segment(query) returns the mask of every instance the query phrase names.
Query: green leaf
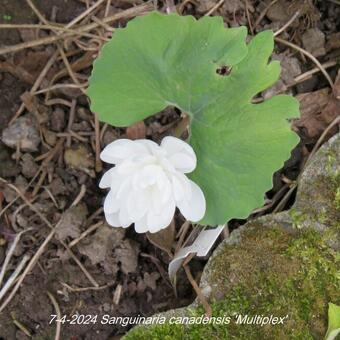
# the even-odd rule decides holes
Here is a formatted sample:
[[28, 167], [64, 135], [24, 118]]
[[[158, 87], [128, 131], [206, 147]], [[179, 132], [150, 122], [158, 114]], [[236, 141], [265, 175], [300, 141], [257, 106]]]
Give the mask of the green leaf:
[[325, 340], [332, 340], [336, 338], [336, 337], [340, 332], [340, 307], [332, 303], [329, 303], [328, 316], [328, 329], [325, 338]]
[[[92, 110], [98, 113], [101, 120], [116, 126], [127, 126], [152, 115], [172, 105], [189, 114], [191, 119], [190, 143], [197, 154], [198, 165], [191, 177], [202, 189], [207, 199], [207, 212], [201, 223], [211, 225], [222, 224], [232, 218], [245, 218], [253, 208], [262, 205], [264, 192], [271, 187], [272, 173], [283, 165], [283, 161], [288, 158], [291, 150], [297, 142], [297, 138], [290, 130], [287, 118], [298, 115], [298, 103], [294, 98], [287, 96], [277, 96], [260, 104], [250, 104], [253, 97], [273, 84], [279, 78], [280, 68], [277, 62], [267, 63], [273, 49], [273, 35], [268, 30], [259, 34], [247, 46], [245, 42], [246, 27], [225, 28], [221, 17], [205, 17], [197, 21], [192, 16], [165, 15], [154, 12], [130, 21], [126, 29], [118, 29], [110, 42], [106, 44], [95, 64], [88, 91]], [[227, 66], [231, 71], [228, 76], [221, 76], [215, 71], [222, 66]]]

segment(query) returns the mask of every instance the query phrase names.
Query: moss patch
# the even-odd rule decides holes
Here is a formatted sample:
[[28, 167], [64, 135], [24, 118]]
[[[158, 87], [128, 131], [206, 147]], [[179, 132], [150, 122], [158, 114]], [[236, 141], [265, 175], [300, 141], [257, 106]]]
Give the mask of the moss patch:
[[[331, 184], [333, 187], [334, 196], [335, 196], [333, 201], [334, 203], [335, 209], [340, 212], [340, 170], [338, 165], [337, 167], [337, 161], [336, 156], [333, 152], [329, 152], [328, 155], [328, 160], [327, 169], [328, 171], [331, 175], [330, 180], [331, 178]], [[335, 168], [334, 172], [331, 168]]]
[[[241, 339], [321, 339], [327, 331], [327, 307], [328, 302], [339, 304], [339, 255], [325, 244], [324, 236], [312, 230], [299, 230], [294, 235], [277, 227], [267, 228], [261, 224], [251, 225], [242, 233], [242, 241], [239, 245], [231, 246], [225, 245], [213, 259], [210, 264], [210, 281], [214, 283], [214, 290], [212, 296], [224, 296], [223, 300], [212, 302], [213, 314], [216, 317], [230, 316], [230, 324], [182, 325], [167, 324], [154, 326], [149, 328], [138, 327], [129, 332], [124, 339]], [[238, 314], [253, 316], [260, 315], [288, 316], [283, 325], [269, 325], [263, 326], [234, 323]], [[203, 309], [187, 309], [186, 315], [192, 315], [199, 316], [203, 314]]]

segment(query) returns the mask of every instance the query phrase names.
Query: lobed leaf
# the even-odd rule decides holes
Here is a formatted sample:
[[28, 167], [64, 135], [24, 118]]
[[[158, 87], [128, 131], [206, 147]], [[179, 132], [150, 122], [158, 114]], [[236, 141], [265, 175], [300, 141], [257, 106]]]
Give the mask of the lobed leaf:
[[[286, 119], [298, 115], [298, 103], [294, 98], [287, 96], [277, 96], [260, 104], [251, 104], [253, 97], [273, 84], [279, 78], [280, 68], [277, 62], [267, 63], [273, 49], [273, 36], [271, 31], [261, 32], [246, 46], [246, 27], [225, 28], [221, 17], [207, 17], [197, 20], [191, 16], [165, 15], [154, 12], [130, 21], [126, 28], [117, 30], [111, 41], [104, 46], [100, 57], [96, 60], [88, 91], [91, 101], [91, 109], [99, 114], [101, 120], [116, 126], [127, 126], [146, 118], [172, 105], [189, 114], [191, 119], [190, 143], [197, 154], [198, 164], [191, 177], [202, 189], [207, 199], [207, 212], [201, 223], [211, 225], [222, 224], [232, 218], [245, 218], [253, 208], [262, 205], [264, 192], [270, 188], [273, 172], [281, 167], [298, 139], [292, 132]], [[222, 66], [232, 70], [228, 76], [222, 76], [215, 71]]]

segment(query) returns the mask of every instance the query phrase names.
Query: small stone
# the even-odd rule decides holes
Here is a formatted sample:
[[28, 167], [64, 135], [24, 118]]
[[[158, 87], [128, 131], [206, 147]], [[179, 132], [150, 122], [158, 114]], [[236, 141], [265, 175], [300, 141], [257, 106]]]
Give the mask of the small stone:
[[16, 217], [16, 221], [19, 226], [23, 228], [27, 228], [29, 224], [30, 223], [28, 218], [21, 212], [19, 212]]
[[25, 116], [19, 117], [15, 122], [5, 129], [3, 131], [2, 135], [2, 139], [3, 143], [10, 147], [16, 149], [18, 146], [22, 151], [29, 152], [33, 152], [38, 151], [38, 146], [40, 143], [40, 137], [38, 129], [37, 122], [34, 116], [29, 114]]
[[273, 55], [273, 60], [277, 60], [280, 61], [281, 69], [281, 73], [280, 77], [286, 85], [290, 85], [290, 84], [294, 83], [294, 78], [299, 75], [301, 74], [301, 68], [300, 63], [298, 59], [294, 57], [289, 57], [283, 54]]
[[333, 50], [339, 49], [340, 47], [340, 32], [336, 32], [331, 34], [330, 34], [327, 36], [326, 51], [329, 52]]
[[55, 196], [67, 194], [67, 190], [68, 191], [66, 186], [60, 177], [55, 177], [48, 186], [48, 188], [51, 192], [53, 196]]
[[288, 19], [289, 21], [289, 15], [287, 11], [287, 5], [286, 7], [283, 1], [278, 1], [268, 8], [268, 10], [266, 14], [267, 18], [274, 22], [277, 21], [282, 22], [286, 22]]
[[111, 311], [111, 305], [108, 303], [104, 303], [102, 307], [104, 312], [108, 312]]
[[80, 121], [85, 121], [90, 122], [92, 120], [93, 116], [88, 109], [87, 109], [83, 107], [78, 107], [77, 112], [77, 117], [78, 117]]
[[[244, 1], [240, 0], [227, 0], [229, 1], [224, 1], [223, 8], [227, 13], [229, 13], [233, 14], [244, 10], [245, 9], [245, 5]], [[254, 11], [254, 9], [250, 2], [248, 2], [248, 8], [249, 12], [253, 13]]]
[[216, 5], [217, 1], [211, 0], [201, 0], [203, 1], [199, 1], [198, 6], [196, 8], [197, 11], [200, 12], [206, 12], [211, 8]]
[[45, 128], [43, 130], [43, 135], [45, 140], [48, 145], [53, 146], [56, 144], [57, 140], [57, 135], [56, 133]]
[[64, 155], [65, 162], [67, 166], [80, 170], [85, 170], [92, 169], [94, 166], [94, 159], [93, 155], [84, 145], [80, 144], [79, 144], [74, 147], [66, 149]]
[[92, 127], [89, 122], [85, 121], [82, 121], [78, 123], [73, 123], [71, 129], [72, 131], [79, 132], [88, 132], [92, 131]]
[[22, 155], [21, 160], [22, 174], [27, 178], [32, 178], [37, 172], [39, 167], [35, 162], [33, 156], [28, 153], [26, 153]]
[[51, 130], [56, 131], [54, 132], [59, 132], [63, 130], [65, 126], [65, 111], [60, 108], [56, 108], [54, 112], [52, 113], [51, 118]]
[[310, 29], [309, 29], [303, 34], [302, 39], [303, 45], [305, 49], [309, 52], [315, 57], [317, 57], [322, 56], [326, 54], [325, 45], [325, 37], [324, 33], [317, 28], [312, 28]]

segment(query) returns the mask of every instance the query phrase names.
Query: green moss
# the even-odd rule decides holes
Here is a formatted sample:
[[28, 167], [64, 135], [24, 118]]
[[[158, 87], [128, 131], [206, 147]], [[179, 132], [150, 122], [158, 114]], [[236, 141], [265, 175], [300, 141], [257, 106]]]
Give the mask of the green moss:
[[292, 224], [293, 228], [298, 229], [304, 228], [303, 227], [303, 223], [306, 219], [306, 214], [293, 208], [289, 210], [289, 214], [292, 220]]
[[336, 189], [335, 197], [334, 201], [336, 209], [340, 210], [340, 187]]
[[333, 200], [335, 208], [338, 211], [340, 211], [340, 173], [338, 170], [335, 175], [332, 178], [332, 182], [334, 189], [334, 200]]
[[[210, 266], [211, 275], [210, 280], [217, 284], [219, 292], [214, 291], [212, 295], [219, 296], [223, 293], [224, 299], [211, 303], [214, 316], [230, 316], [230, 324], [216, 325], [172, 325], [168, 324], [155, 326], [149, 328], [139, 327], [129, 332], [125, 339], [129, 340], [134, 339], [241, 339], [320, 339], [324, 336], [327, 326], [327, 304], [331, 301], [339, 305], [339, 255], [333, 250], [326, 246], [323, 236], [312, 230], [299, 230], [294, 235], [279, 228], [267, 228], [262, 225], [252, 225], [243, 232], [241, 245], [226, 246], [212, 260]], [[235, 323], [235, 314], [288, 316], [283, 325], [240, 325]], [[203, 309], [188, 310], [188, 314], [198, 316], [203, 314]], [[261, 248], [257, 245], [261, 238]]]
[[12, 16], [10, 15], [4, 14], [2, 17], [4, 21], [11, 21], [12, 20]]
[[329, 151], [328, 154], [327, 170], [330, 175], [331, 173], [331, 180], [330, 182], [333, 188], [334, 196], [334, 204], [336, 209], [340, 211], [340, 171], [337, 160], [336, 155], [333, 151]]

